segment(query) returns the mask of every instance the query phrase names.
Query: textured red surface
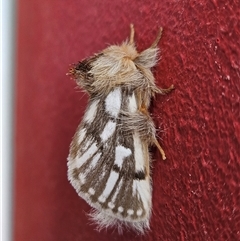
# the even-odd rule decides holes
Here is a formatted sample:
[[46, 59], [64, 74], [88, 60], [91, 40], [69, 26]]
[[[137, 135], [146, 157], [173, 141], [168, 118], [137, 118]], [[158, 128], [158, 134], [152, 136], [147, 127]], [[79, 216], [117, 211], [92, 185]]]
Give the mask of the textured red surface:
[[[53, 0], [18, 0], [18, 35], [17, 44], [18, 50], [16, 88], [16, 155], [14, 237], [14, 241], [119, 240], [174, 240], [240, 240], [240, 195], [239, 191], [240, 175], [240, 119], [239, 115], [240, 79], [240, 54], [239, 39], [240, 19], [239, 4], [238, 0], [222, 1], [210, 0], [193, 1], [184, 1], [164, 0], [160, 1], [102, 0], [61, 1]], [[153, 165], [153, 213], [151, 221], [151, 231], [144, 236], [137, 237], [133, 232], [127, 232], [122, 236], [113, 230], [97, 232], [94, 225], [90, 225], [86, 213], [90, 208], [76, 193], [67, 180], [66, 158], [68, 154], [69, 144], [86, 106], [87, 96], [75, 89], [75, 83], [66, 76], [68, 65], [103, 49], [109, 44], [122, 42], [129, 35], [129, 26], [131, 22], [135, 24], [137, 45], [141, 51], [151, 44], [160, 25], [164, 27], [164, 34], [160, 44], [162, 52], [162, 59], [156, 67], [156, 80], [160, 87], [166, 87], [173, 83], [177, 89], [168, 96], [157, 96], [151, 108], [156, 125], [165, 131], [159, 131], [168, 161], [162, 161], [157, 149], [152, 150], [155, 161]]]

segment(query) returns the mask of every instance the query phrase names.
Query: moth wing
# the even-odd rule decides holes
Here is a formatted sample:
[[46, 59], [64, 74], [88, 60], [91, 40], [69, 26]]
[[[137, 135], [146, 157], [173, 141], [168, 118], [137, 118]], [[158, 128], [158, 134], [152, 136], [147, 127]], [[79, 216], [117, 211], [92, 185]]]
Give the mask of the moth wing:
[[133, 103], [132, 96], [123, 93], [120, 88], [111, 92], [104, 101], [99, 100], [95, 100], [90, 103], [82, 122], [79, 127], [73, 139], [68, 160], [68, 178], [81, 197], [97, 210], [95, 217], [99, 222], [106, 220], [106, 216], [126, 222], [140, 222], [140, 227], [147, 227], [151, 211], [151, 183], [149, 173], [149, 160], [148, 145], [142, 142], [137, 131], [133, 131], [131, 135], [126, 135], [122, 132], [122, 128], [123, 123], [121, 118], [119, 118], [120, 110], [126, 108], [120, 103]]
[[[138, 148], [139, 153], [135, 153], [129, 148], [118, 143], [114, 148], [107, 146], [99, 148], [96, 139], [86, 139], [79, 147], [79, 151], [75, 157], [71, 154], [68, 159], [68, 176], [70, 181], [81, 197], [87, 201], [90, 205], [99, 210], [105, 209], [110, 216], [117, 216], [119, 219], [127, 221], [139, 221], [144, 220], [149, 217], [151, 206], [151, 195], [150, 178], [147, 174], [144, 157], [148, 156], [143, 152], [146, 147]], [[142, 159], [143, 163], [136, 163], [135, 158]], [[80, 129], [80, 135], [84, 133], [84, 129]], [[137, 135], [134, 136], [137, 140]]]

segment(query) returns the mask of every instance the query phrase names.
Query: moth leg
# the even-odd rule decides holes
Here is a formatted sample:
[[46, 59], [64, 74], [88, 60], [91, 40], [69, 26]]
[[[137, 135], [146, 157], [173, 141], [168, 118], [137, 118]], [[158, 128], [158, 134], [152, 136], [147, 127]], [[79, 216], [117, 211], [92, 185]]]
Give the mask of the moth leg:
[[160, 152], [162, 156], [162, 159], [165, 160], [166, 158], [165, 152], [164, 151], [157, 140], [156, 139], [155, 137], [153, 140], [153, 142], [156, 146]]
[[[160, 152], [162, 156], [162, 159], [165, 160], [166, 158], [165, 152], [164, 151], [159, 143], [155, 137], [155, 133], [152, 137], [152, 143], [154, 143]], [[150, 117], [148, 112], [145, 106], [143, 104], [140, 109], [141, 113], [149, 117]]]
[[161, 88], [158, 87], [158, 93], [164, 95], [169, 93], [174, 89], [175, 89], [174, 85], [172, 84], [169, 88], [165, 89]]
[[134, 25], [132, 24], [130, 24], [130, 33], [129, 44], [134, 44]]

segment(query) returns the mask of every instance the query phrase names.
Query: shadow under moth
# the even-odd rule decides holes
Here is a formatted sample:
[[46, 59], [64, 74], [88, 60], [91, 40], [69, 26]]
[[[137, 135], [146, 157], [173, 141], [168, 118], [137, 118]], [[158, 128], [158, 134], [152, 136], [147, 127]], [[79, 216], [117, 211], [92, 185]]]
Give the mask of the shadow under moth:
[[161, 27], [156, 39], [150, 47], [138, 54], [134, 41], [134, 27], [130, 24], [130, 38], [119, 46], [115, 45], [109, 46], [101, 52], [74, 65], [70, 68], [69, 73], [79, 86], [89, 94], [89, 102], [82, 121], [78, 127], [71, 144], [68, 159], [68, 178], [80, 197], [87, 201], [93, 209], [90, 216], [98, 225], [99, 229], [112, 226], [121, 231], [124, 226], [134, 229], [138, 233], [143, 233], [148, 230], [152, 204], [152, 192], [150, 172], [151, 160], [149, 152], [149, 146], [156, 145], [162, 155], [162, 159], [166, 159], [165, 154], [156, 138], [156, 130], [152, 119], [148, 111], [151, 98], [158, 94], [165, 94], [174, 89], [173, 85], [167, 89], [163, 89], [156, 86], [151, 69], [158, 61], [159, 48], [157, 46], [163, 32]]

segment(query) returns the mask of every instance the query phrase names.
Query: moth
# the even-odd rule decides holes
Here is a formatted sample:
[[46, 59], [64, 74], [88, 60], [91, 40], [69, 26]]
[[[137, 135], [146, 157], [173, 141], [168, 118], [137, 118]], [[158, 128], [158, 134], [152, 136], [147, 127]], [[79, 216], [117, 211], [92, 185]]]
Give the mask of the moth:
[[130, 24], [130, 39], [119, 45], [113, 45], [108, 47], [101, 52], [74, 65], [70, 68], [69, 73], [79, 86], [89, 94], [89, 102], [82, 121], [78, 127], [70, 146], [70, 152], [68, 158], [68, 179], [77, 192], [93, 209], [90, 217], [97, 223], [99, 228], [114, 226], [121, 230], [125, 226], [133, 229], [139, 233], [144, 233], [149, 227], [149, 222], [151, 215], [152, 201], [152, 191], [150, 171], [151, 161], [149, 150], [150, 145], [156, 145], [162, 155], [162, 159], [166, 159], [165, 154], [156, 138], [156, 130], [152, 119], [148, 110], [151, 99], [156, 94], [165, 94], [174, 89], [173, 85], [166, 89], [160, 88], [156, 86], [151, 68], [157, 64], [159, 53], [157, 45], [163, 32], [161, 27], [156, 39], [150, 47], [139, 53], [136, 48], [134, 41], [134, 27]]

